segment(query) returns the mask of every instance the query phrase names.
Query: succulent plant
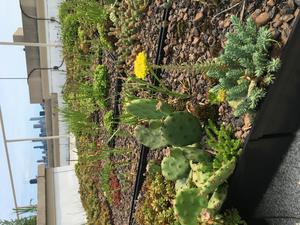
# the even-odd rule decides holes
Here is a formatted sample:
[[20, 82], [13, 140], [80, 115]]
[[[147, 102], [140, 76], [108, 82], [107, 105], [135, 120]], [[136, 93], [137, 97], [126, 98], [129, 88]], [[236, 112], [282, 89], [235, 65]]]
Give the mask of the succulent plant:
[[206, 152], [196, 147], [187, 146], [183, 147], [178, 147], [184, 154], [187, 159], [196, 162], [210, 161], [211, 159], [210, 155]]
[[175, 187], [176, 193], [178, 193], [182, 191], [190, 188], [190, 185], [188, 181], [188, 178], [184, 178], [176, 180]]
[[200, 189], [194, 188], [189, 188], [191, 189], [187, 189], [180, 192], [176, 195], [175, 204], [175, 213], [178, 217], [179, 218], [179, 222], [183, 225], [197, 225], [199, 224], [198, 219], [198, 217], [203, 209], [207, 207], [208, 203], [207, 196], [200, 195], [199, 190]]
[[239, 140], [232, 137], [233, 135], [232, 129], [230, 127], [226, 127], [222, 124], [219, 129], [211, 120], [208, 120], [208, 124], [205, 129], [207, 137], [207, 144], [210, 149], [214, 150], [215, 154], [215, 156], [213, 164], [214, 169], [217, 169], [221, 167], [223, 162], [225, 162], [230, 160], [234, 158], [237, 158], [241, 150], [241, 143]]
[[201, 192], [203, 195], [207, 195], [214, 192], [217, 188], [219, 186], [224, 183], [234, 170], [236, 161], [237, 160], [233, 159], [229, 161], [224, 163], [221, 168], [216, 171], [211, 175], [200, 189], [201, 189]]
[[202, 128], [197, 118], [187, 112], [175, 112], [166, 117], [166, 118], [163, 122], [163, 124], [161, 130], [163, 135], [169, 144], [175, 146], [186, 146], [200, 141], [201, 136], [202, 132]]
[[216, 213], [217, 212], [220, 210], [222, 205], [225, 200], [226, 199], [228, 186], [226, 185], [220, 185], [213, 194], [210, 198], [208, 203], [208, 207], [206, 207]]
[[170, 156], [163, 159], [161, 165], [162, 169], [162, 173], [164, 177], [168, 180], [172, 180], [174, 181], [181, 178], [185, 177], [188, 173], [190, 169], [189, 163], [187, 159], [184, 156], [182, 152], [181, 155], [178, 151], [177, 153]]
[[163, 147], [167, 145], [167, 143], [163, 136], [162, 136], [160, 127], [158, 128], [147, 128], [141, 125], [137, 125], [134, 131], [134, 135], [138, 142], [150, 148], [151, 149], [155, 149]]
[[164, 103], [154, 99], [135, 99], [126, 104], [125, 108], [128, 113], [142, 120], [162, 119], [170, 114], [173, 110], [171, 106], [166, 103]]
[[193, 183], [199, 188], [202, 188], [204, 184], [205, 184], [212, 174], [211, 172], [203, 172], [199, 169], [197, 170], [193, 170], [192, 179]]

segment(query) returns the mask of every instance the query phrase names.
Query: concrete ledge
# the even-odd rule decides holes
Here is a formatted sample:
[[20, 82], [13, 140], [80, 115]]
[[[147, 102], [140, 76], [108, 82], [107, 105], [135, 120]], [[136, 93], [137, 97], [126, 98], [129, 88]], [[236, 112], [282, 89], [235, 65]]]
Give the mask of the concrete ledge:
[[37, 191], [37, 203], [37, 225], [46, 225], [46, 185], [46, 181], [45, 166], [46, 165], [42, 164], [38, 166]]

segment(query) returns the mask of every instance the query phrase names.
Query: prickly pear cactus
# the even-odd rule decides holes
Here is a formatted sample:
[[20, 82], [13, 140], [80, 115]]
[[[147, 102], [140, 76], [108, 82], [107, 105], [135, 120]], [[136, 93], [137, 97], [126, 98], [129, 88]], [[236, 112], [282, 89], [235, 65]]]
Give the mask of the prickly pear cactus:
[[199, 188], [203, 187], [203, 186], [208, 179], [210, 178], [211, 174], [211, 172], [205, 172], [207, 173], [200, 171], [202, 170], [195, 170], [197, 171], [193, 171], [192, 180], [195, 185]]
[[151, 149], [155, 149], [159, 148], [164, 147], [168, 144], [167, 143], [163, 136], [162, 136], [160, 128], [153, 129], [144, 127], [145, 126], [139, 125], [135, 127], [134, 134], [134, 135], [138, 142], [150, 148]]
[[184, 154], [176, 154], [176, 155], [165, 157], [162, 161], [161, 165], [162, 169], [162, 173], [164, 177], [168, 180], [170, 180], [174, 181], [181, 178], [185, 177], [188, 173], [190, 169], [189, 163], [187, 159], [182, 155]]
[[210, 155], [206, 152], [202, 150], [199, 148], [194, 147], [190, 147], [186, 146], [187, 147], [180, 147], [180, 148], [183, 152], [185, 156], [188, 160], [191, 160], [195, 162], [211, 161], [211, 159]]
[[208, 209], [212, 210], [211, 211], [216, 213], [217, 212], [220, 210], [225, 200], [226, 199], [228, 186], [226, 185], [222, 185], [217, 188], [217, 189], [213, 194], [209, 200], [208, 205]]
[[202, 132], [202, 129], [200, 124], [197, 118], [187, 112], [175, 112], [166, 117], [166, 118], [163, 123], [162, 128], [162, 133], [165, 138], [170, 145], [179, 146], [186, 146], [200, 141]]
[[176, 195], [175, 204], [175, 213], [179, 218], [179, 222], [183, 225], [197, 225], [199, 224], [198, 219], [198, 217], [203, 209], [207, 207], [208, 201], [206, 196], [203, 196], [199, 194], [199, 190], [196, 188], [189, 188], [191, 189], [186, 189], [180, 192]]
[[144, 120], [161, 119], [173, 112], [173, 110], [171, 106], [167, 104], [154, 99], [135, 99], [126, 104], [125, 107], [126, 111], [130, 114], [140, 119]]
[[201, 188], [200, 186], [201, 192], [203, 195], [207, 195], [214, 192], [219, 185], [223, 184], [232, 173], [234, 171], [236, 160], [234, 159], [231, 160], [223, 164], [220, 169], [219, 169], [212, 174], [203, 185]]
[[175, 187], [176, 193], [178, 193], [186, 189], [190, 188], [190, 186], [187, 178], [184, 178], [176, 180]]

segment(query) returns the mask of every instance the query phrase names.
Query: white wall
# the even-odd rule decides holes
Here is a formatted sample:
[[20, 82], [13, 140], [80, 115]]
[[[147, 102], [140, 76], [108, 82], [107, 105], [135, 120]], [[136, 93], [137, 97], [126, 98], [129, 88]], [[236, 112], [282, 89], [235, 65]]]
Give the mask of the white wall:
[[[58, 93], [58, 108], [64, 108], [64, 103], [62, 95], [62, 88], [66, 80], [66, 73], [61, 71], [49, 71], [49, 78], [48, 76], [49, 83], [49, 87], [50, 93]], [[47, 31], [46, 37], [48, 43], [61, 43], [60, 34], [60, 26], [57, 22], [46, 21], [46, 33]], [[48, 53], [48, 64], [50, 67], [62, 65], [61, 64], [63, 60], [62, 48], [49, 48]], [[62, 138], [58, 141], [60, 142], [60, 165], [69, 165], [70, 154], [69, 153], [69, 138]], [[54, 17], [58, 21], [58, 8], [62, 0], [45, 0], [45, 10], [46, 18]], [[59, 134], [64, 135], [68, 133], [67, 125], [64, 120], [61, 114], [59, 112]], [[59, 69], [66, 71], [65, 64]]]
[[81, 225], [86, 223], [86, 215], [82, 206], [80, 198], [78, 192], [79, 186], [77, 178], [75, 174], [74, 167], [70, 166], [63, 167], [58, 167], [54, 168], [54, 181], [55, 197], [56, 219], [56, 225]]

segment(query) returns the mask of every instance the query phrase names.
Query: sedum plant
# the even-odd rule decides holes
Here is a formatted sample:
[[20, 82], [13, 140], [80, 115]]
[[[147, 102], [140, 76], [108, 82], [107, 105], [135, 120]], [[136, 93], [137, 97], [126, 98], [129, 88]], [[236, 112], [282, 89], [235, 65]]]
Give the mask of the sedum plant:
[[93, 90], [93, 96], [98, 106], [102, 109], [103, 109], [107, 106], [107, 102], [108, 82], [107, 68], [103, 65], [98, 65], [95, 70], [93, 74], [93, 82], [92, 86]]
[[235, 158], [239, 155], [241, 149], [241, 145], [240, 140], [233, 138], [232, 137], [232, 131], [230, 127], [227, 128], [223, 125], [222, 124], [219, 130], [214, 123], [210, 120], [209, 120], [207, 125], [205, 129], [207, 138], [207, 142], [208, 147], [212, 149], [215, 153], [215, 157], [213, 162], [213, 166], [215, 170], [221, 167], [223, 163]]
[[174, 184], [170, 181], [166, 180], [162, 174], [158, 165], [154, 164], [149, 166], [149, 170], [143, 187], [143, 191], [146, 195], [141, 196], [137, 209], [135, 213], [135, 217], [138, 223], [138, 224], [149, 225], [158, 225], [165, 224], [180, 225], [176, 220], [172, 206], [175, 195]]
[[211, 91], [216, 93], [221, 90], [224, 90], [226, 95], [226, 99], [233, 108], [235, 116], [240, 116], [248, 112], [254, 111], [260, 101], [266, 94], [266, 88], [274, 81], [274, 73], [280, 68], [280, 61], [276, 58], [271, 59], [268, 54], [269, 47], [271, 46], [274, 41], [271, 32], [264, 27], [258, 29], [254, 22], [250, 17], [245, 24], [240, 22], [237, 17], [233, 16], [232, 20], [234, 31], [226, 34], [227, 42], [224, 48], [224, 53], [215, 60], [216, 66], [211, 67], [207, 72], [207, 76], [217, 79], [220, 82]]

